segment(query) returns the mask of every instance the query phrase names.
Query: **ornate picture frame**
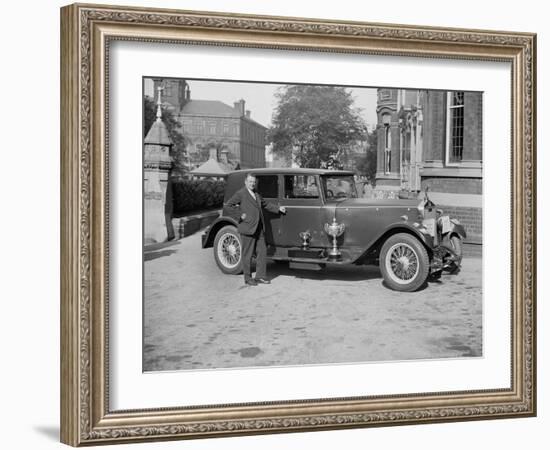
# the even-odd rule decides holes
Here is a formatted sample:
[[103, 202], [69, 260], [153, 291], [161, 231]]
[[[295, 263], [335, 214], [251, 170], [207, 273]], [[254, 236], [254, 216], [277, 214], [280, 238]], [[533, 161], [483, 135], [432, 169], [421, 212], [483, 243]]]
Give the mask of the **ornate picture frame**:
[[[204, 12], [74, 4], [61, 9], [61, 377], [61, 441], [74, 446], [168, 439], [179, 439], [391, 425], [535, 416], [536, 410], [536, 34], [453, 29]], [[246, 402], [222, 405], [163, 407], [152, 409], [114, 411], [110, 408], [109, 371], [109, 190], [108, 113], [109, 83], [109, 45], [116, 40], [164, 43], [199, 43], [204, 45], [428, 58], [508, 62], [511, 66], [512, 129], [511, 212], [511, 347], [509, 388], [378, 396], [356, 396], [324, 399]]]

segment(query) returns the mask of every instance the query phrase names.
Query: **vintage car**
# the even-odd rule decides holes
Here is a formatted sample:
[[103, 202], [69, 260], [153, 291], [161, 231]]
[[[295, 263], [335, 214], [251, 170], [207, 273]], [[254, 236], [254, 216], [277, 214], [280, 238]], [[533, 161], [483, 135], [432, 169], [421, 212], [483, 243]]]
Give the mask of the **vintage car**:
[[[264, 209], [265, 233], [268, 258], [280, 262], [288, 262], [291, 268], [319, 270], [326, 267], [350, 264], [378, 264], [387, 287], [399, 291], [415, 291], [425, 284], [428, 277], [439, 278], [443, 271], [458, 272], [462, 257], [462, 239], [466, 237], [465, 229], [457, 220], [443, 214], [429, 199], [427, 193], [420, 199], [374, 199], [358, 198], [353, 172], [321, 169], [289, 169], [257, 169], [233, 172], [228, 175], [224, 201], [228, 200], [243, 185], [247, 172], [256, 175], [256, 189], [267, 202], [286, 207], [286, 214], [274, 214]], [[229, 274], [241, 273], [241, 243], [237, 227], [240, 215], [239, 209], [225, 205], [221, 216], [205, 230], [202, 236], [202, 248], [213, 248], [215, 260], [222, 272]]]

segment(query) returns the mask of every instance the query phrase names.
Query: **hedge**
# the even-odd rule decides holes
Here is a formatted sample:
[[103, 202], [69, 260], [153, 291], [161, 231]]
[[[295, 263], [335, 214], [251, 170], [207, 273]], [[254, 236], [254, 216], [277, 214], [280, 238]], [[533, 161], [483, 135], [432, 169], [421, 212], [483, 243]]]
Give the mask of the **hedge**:
[[180, 214], [186, 212], [221, 207], [223, 204], [225, 185], [225, 181], [209, 180], [184, 180], [172, 181], [173, 211], [174, 215]]

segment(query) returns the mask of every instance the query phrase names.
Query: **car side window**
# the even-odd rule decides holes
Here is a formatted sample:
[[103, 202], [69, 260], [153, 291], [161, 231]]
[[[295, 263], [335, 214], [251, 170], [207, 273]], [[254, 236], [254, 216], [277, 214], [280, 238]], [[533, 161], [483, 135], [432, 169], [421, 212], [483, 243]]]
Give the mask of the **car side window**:
[[315, 175], [287, 175], [284, 177], [285, 183], [285, 198], [290, 199], [296, 198], [300, 199], [309, 198], [319, 198], [319, 189]]
[[256, 189], [263, 198], [278, 198], [278, 175], [264, 175], [260, 176], [256, 175], [257, 184]]

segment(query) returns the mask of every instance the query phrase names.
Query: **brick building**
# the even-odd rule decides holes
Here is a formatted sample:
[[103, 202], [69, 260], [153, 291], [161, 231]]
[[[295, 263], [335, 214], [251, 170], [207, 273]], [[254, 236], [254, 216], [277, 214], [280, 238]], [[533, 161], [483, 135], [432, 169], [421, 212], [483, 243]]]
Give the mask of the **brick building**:
[[463, 221], [469, 232], [469, 240], [481, 242], [482, 228], [482, 188], [483, 184], [482, 169], [483, 154], [482, 143], [482, 92], [418, 90], [379, 88], [378, 92], [377, 111], [377, 136], [378, 140], [376, 186], [378, 191], [405, 191], [417, 193], [429, 187], [430, 196], [434, 202]]
[[189, 170], [195, 169], [210, 159], [212, 148], [217, 150], [219, 159], [222, 150], [226, 150], [226, 157], [234, 165], [244, 169], [250, 168], [265, 167], [265, 155], [266, 127], [253, 120], [250, 111], [245, 109], [245, 100], [241, 99], [230, 106], [220, 101], [202, 100], [192, 99], [189, 84], [183, 79], [154, 79], [154, 89], [162, 85], [164, 104], [171, 111], [181, 127], [181, 131], [188, 141], [187, 150]]

